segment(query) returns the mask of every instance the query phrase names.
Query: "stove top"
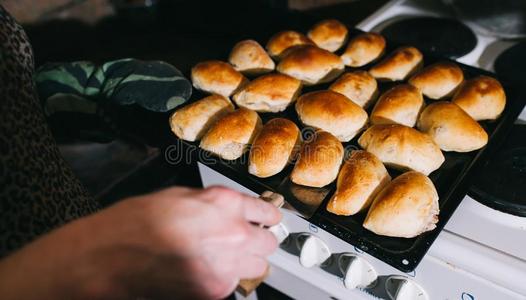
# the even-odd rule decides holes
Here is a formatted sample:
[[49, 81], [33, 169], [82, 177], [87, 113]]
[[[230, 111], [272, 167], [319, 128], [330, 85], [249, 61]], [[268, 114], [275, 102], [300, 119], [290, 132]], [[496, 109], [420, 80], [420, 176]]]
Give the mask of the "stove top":
[[[515, 134], [511, 134], [504, 146], [493, 158], [492, 163], [484, 169], [472, 191], [462, 202], [444, 229], [451, 233], [519, 259], [526, 260], [526, 239], [516, 238], [526, 236], [526, 217], [521, 213], [526, 199], [524, 192], [524, 163], [526, 149], [513, 145], [514, 141], [525, 140], [526, 136], [522, 130], [514, 128]], [[423, 46], [430, 45], [425, 33], [418, 33], [419, 29], [411, 28], [411, 22], [436, 22], [454, 17], [454, 13], [440, 1], [395, 0], [390, 2], [356, 26], [362, 30], [379, 32], [390, 35], [393, 30], [392, 39], [395, 31], [410, 43]], [[467, 53], [449, 53], [446, 47], [443, 54], [455, 55], [458, 62], [497, 72], [499, 76], [516, 83], [526, 79], [526, 56], [526, 42], [518, 42], [514, 40], [503, 40], [493, 36], [482, 35], [471, 27], [470, 23], [465, 22], [458, 28], [466, 26], [476, 35], [477, 45]], [[526, 124], [526, 108], [519, 117], [516, 124]], [[444, 38], [438, 33], [436, 43], [442, 43]], [[450, 34], [451, 39], [455, 39], [455, 34]], [[437, 31], [435, 27], [430, 32]], [[441, 49], [436, 46], [435, 51]]]
[[526, 82], [526, 41], [522, 41], [514, 45], [507, 49], [499, 55], [496, 59], [494, 63], [494, 69], [497, 74], [510, 80], [515, 81], [519, 81]]
[[478, 201], [488, 206], [503, 212], [519, 216], [526, 217], [526, 125], [515, 125], [512, 131], [504, 144], [500, 149], [485, 166], [476, 179], [471, 189], [470, 194]]
[[380, 31], [387, 38], [401, 44], [412, 45], [427, 52], [454, 59], [464, 56], [473, 50], [477, 44], [477, 37], [469, 27], [454, 19], [434, 17], [407, 17], [389, 24]]

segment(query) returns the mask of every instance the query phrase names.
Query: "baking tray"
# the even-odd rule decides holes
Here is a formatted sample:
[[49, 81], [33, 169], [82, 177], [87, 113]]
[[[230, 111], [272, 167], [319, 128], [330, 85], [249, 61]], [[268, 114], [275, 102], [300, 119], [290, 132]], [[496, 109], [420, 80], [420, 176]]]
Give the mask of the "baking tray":
[[[526, 95], [520, 88], [512, 86], [492, 73], [455, 62], [463, 69], [466, 79], [481, 75], [487, 75], [497, 78], [502, 84], [507, 94], [507, 104], [500, 118], [495, 121], [480, 122], [489, 135], [489, 143], [480, 150], [467, 153], [443, 152], [446, 160], [441, 167], [429, 175], [440, 197], [439, 202], [440, 211], [439, 220], [434, 230], [422, 234], [414, 238], [399, 238], [379, 236], [363, 228], [362, 224], [366, 213], [362, 213], [352, 216], [337, 216], [326, 211], [326, 205], [335, 190], [335, 182], [323, 188], [302, 187], [291, 182], [289, 176], [293, 166], [289, 165], [280, 173], [268, 178], [259, 178], [248, 173], [248, 152], [236, 161], [215, 160], [213, 155], [198, 148], [198, 143], [192, 143], [179, 140], [173, 135], [166, 145], [166, 153], [185, 153], [190, 159], [199, 161], [253, 191], [259, 193], [265, 190], [271, 190], [282, 194], [296, 209], [313, 215], [307, 220], [339, 238], [404, 272], [410, 272], [415, 269], [464, 197], [469, 189], [472, 179], [486, 158], [504, 139], [524, 106]], [[305, 136], [314, 131], [302, 125], [295, 112], [293, 104], [282, 113], [259, 113], [264, 123], [273, 118], [280, 117], [288, 118], [296, 123]], [[452, 61], [444, 58], [423, 52], [425, 66], [438, 61]], [[347, 154], [354, 149], [359, 149], [357, 142], [359, 135], [352, 140], [343, 144]], [[380, 94], [402, 82], [378, 82]], [[330, 83], [303, 88], [302, 93], [329, 88]], [[401, 46], [387, 41], [387, 54]], [[206, 95], [196, 90], [190, 102], [200, 99]], [[394, 178], [401, 173], [388, 167], [389, 174]], [[346, 68], [346, 72], [358, 69], [368, 70], [372, 64], [359, 68]], [[351, 28], [350, 33], [351, 38], [363, 31]], [[208, 59], [227, 59], [211, 55]], [[374, 103], [366, 110], [370, 115]], [[425, 98], [427, 104], [436, 101]], [[265, 41], [259, 41], [263, 46]]]

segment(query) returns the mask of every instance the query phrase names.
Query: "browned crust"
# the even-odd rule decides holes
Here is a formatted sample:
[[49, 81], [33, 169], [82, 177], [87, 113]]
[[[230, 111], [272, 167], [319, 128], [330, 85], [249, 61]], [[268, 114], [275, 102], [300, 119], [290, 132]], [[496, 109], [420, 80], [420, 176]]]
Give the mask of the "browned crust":
[[302, 147], [297, 161], [291, 174], [291, 181], [297, 184], [314, 187], [322, 187], [330, 183], [336, 179], [340, 165], [343, 158], [344, 150], [340, 141], [330, 133], [318, 130], [313, 137], [305, 142]]
[[301, 45], [315, 45], [313, 41], [303, 34], [296, 31], [289, 30], [283, 31], [277, 33], [271, 37], [266, 46], [266, 48], [270, 56], [274, 57], [278, 57], [286, 50], [291, 47]]
[[369, 70], [370, 74], [377, 79], [390, 80], [392, 81], [403, 80], [420, 68], [423, 63], [423, 56], [421, 52], [414, 47], [400, 47]]
[[179, 138], [191, 141], [199, 140], [205, 132], [209, 129], [212, 124], [227, 113], [234, 110], [234, 106], [226, 97], [219, 95], [211, 95], [209, 96], [187, 105], [175, 111], [170, 118], [170, 125], [171, 129]]
[[353, 67], [360, 67], [368, 64], [374, 61], [380, 57], [385, 51], [386, 46], [386, 42], [384, 37], [377, 33], [371, 32], [367, 32], [359, 35], [350, 40], [347, 46], [345, 52], [341, 55], [342, 59], [346, 65]]
[[344, 95], [357, 104], [362, 107], [367, 107], [369, 103], [373, 101], [377, 93], [378, 86], [376, 80], [366, 71], [359, 70], [351, 72], [345, 73], [336, 80], [328, 89], [340, 93]]
[[455, 95], [452, 101], [460, 107], [476, 120], [491, 120], [496, 119], [500, 116], [504, 109], [506, 104], [506, 96], [503, 88], [499, 81], [491, 77], [482, 75], [464, 82]]
[[241, 73], [237, 71], [229, 64], [225, 62], [214, 60], [201, 62], [194, 66], [191, 71], [191, 77], [194, 87], [207, 92], [216, 93], [227, 97], [247, 82], [247, 80]]
[[301, 89], [301, 81], [285, 74], [273, 73], [258, 77], [245, 86], [233, 96], [234, 101], [240, 106], [246, 107], [254, 110], [256, 106], [262, 102], [268, 105], [269, 109], [261, 111], [274, 111], [271, 106], [274, 105], [284, 108], [275, 111], [282, 111], [287, 105], [295, 100]]
[[414, 237], [426, 231], [434, 229], [438, 220], [439, 208], [438, 201], [439, 199], [438, 194], [431, 180], [423, 174], [415, 171], [409, 171], [397, 177], [388, 184], [376, 197], [372, 204], [364, 223], [364, 227], [380, 235], [409, 238]]
[[479, 149], [486, 145], [488, 140], [488, 136], [484, 129], [472, 118], [459, 107], [455, 104], [450, 102], [441, 101], [427, 106], [422, 113], [418, 122], [418, 129], [426, 133], [439, 145], [442, 150], [446, 151], [467, 152]]
[[229, 56], [229, 61], [236, 70], [251, 75], [259, 74], [272, 71], [275, 67], [274, 61], [270, 58], [268, 54], [258, 42], [253, 40], [244, 40], [237, 43], [233, 48]]
[[306, 45], [308, 46], [297, 46], [287, 52], [277, 67], [278, 72], [283, 73], [301, 80], [304, 84], [309, 85], [316, 84], [329, 81], [335, 78], [344, 71], [344, 64], [338, 56], [326, 50], [313, 46]]
[[319, 22], [313, 26], [310, 30], [307, 35], [317, 46], [326, 50], [333, 52], [337, 50], [344, 44], [348, 34], [348, 30], [345, 25], [337, 20], [333, 19], [327, 19]]
[[364, 127], [367, 121], [367, 113], [358, 105], [353, 102], [343, 95], [339, 93], [327, 90], [311, 92], [303, 95], [297, 100], [296, 107], [296, 111], [301, 121], [306, 125], [320, 128], [333, 134], [343, 141], [348, 141], [358, 132]]
[[201, 141], [200, 147], [216, 154], [225, 159], [235, 159], [239, 157], [232, 157], [230, 151], [231, 149], [226, 146], [239, 146], [239, 148], [245, 149], [252, 141], [261, 128], [261, 120], [257, 113], [251, 110], [243, 108], [239, 108], [221, 118], [210, 128]]
[[446, 97], [451, 96], [464, 79], [463, 71], [457, 64], [450, 62], [440, 62], [433, 64], [426, 67], [414, 75], [409, 79], [409, 83], [421, 90], [424, 95], [431, 99], [440, 99]]
[[402, 125], [394, 124], [386, 125], [374, 125], [367, 129], [358, 140], [359, 145], [366, 150], [373, 153], [387, 165], [405, 171], [409, 169], [421, 172], [426, 175], [439, 168], [445, 159], [438, 145], [426, 134], [420, 132], [413, 128]]
[[355, 150], [344, 163], [338, 176], [336, 191], [327, 205], [327, 210], [338, 215], [353, 215], [368, 208], [372, 202], [377, 193], [390, 181], [390, 177], [383, 163], [374, 154], [361, 150]]
[[371, 114], [370, 119], [372, 124], [401, 124], [406, 126], [413, 127], [418, 119], [418, 116], [424, 105], [424, 100], [420, 91], [415, 87], [408, 84], [401, 84], [390, 89], [380, 96]]
[[294, 154], [295, 148], [299, 143], [300, 137], [300, 132], [295, 123], [287, 119], [281, 118], [274, 118], [265, 124], [254, 141], [251, 148], [249, 158], [249, 172], [259, 177], [268, 177], [279, 173], [291, 160], [291, 156]]

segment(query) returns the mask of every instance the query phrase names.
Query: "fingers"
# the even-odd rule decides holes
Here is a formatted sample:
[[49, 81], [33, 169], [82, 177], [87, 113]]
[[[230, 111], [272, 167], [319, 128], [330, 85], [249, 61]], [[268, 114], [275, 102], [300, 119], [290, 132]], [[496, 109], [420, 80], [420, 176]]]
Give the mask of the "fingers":
[[240, 212], [247, 221], [255, 223], [269, 226], [277, 224], [281, 219], [281, 213], [275, 206], [260, 199], [243, 194], [228, 188], [217, 186], [206, 188], [206, 197], [220, 206], [226, 209], [240, 209]]
[[268, 263], [265, 258], [258, 256], [246, 254], [238, 254], [240, 255], [223, 256], [221, 264], [223, 265], [211, 271], [218, 277], [222, 279], [226, 279], [226, 281], [230, 281], [234, 279], [250, 279], [258, 277], [264, 274], [268, 265]]
[[265, 274], [268, 266], [268, 262], [264, 258], [257, 256], [243, 256], [238, 259], [237, 264], [240, 266], [237, 273], [240, 279], [250, 279], [257, 278]]
[[211, 299], [223, 299], [233, 292], [241, 279], [252, 279], [260, 277], [267, 273], [268, 263], [265, 259], [255, 256], [246, 256], [240, 256], [225, 258], [226, 263], [231, 266], [235, 266], [233, 268], [224, 272], [217, 273], [209, 283], [205, 287], [208, 291], [204, 293], [209, 295]]
[[252, 225], [249, 230], [248, 239], [244, 246], [246, 253], [263, 257], [265, 257], [271, 254], [275, 251], [278, 246], [277, 238], [271, 232], [266, 229], [261, 228]]
[[241, 194], [242, 206], [243, 211], [243, 215], [247, 221], [253, 222], [259, 224], [270, 226], [274, 225], [280, 222], [281, 218], [281, 214], [278, 208], [260, 199], [244, 195]]

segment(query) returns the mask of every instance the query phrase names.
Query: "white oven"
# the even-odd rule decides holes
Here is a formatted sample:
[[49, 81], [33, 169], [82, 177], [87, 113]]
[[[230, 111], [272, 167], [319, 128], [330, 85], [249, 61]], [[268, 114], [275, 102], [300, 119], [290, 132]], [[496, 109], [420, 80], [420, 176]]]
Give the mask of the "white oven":
[[[265, 283], [295, 299], [442, 299], [476, 300], [526, 299], [526, 218], [501, 212], [481, 204], [467, 195], [416, 269], [409, 273], [402, 272], [356, 248], [335, 236], [308, 222], [293, 211], [283, 209], [283, 226], [290, 234], [277, 252], [270, 257], [271, 271]], [[368, 31], [378, 31], [388, 24], [388, 20], [398, 16], [413, 15], [441, 16], [444, 12], [432, 9], [423, 1], [396, 0], [390, 2], [359, 24], [358, 28]], [[515, 42], [500, 41], [494, 37], [477, 35], [477, 44], [469, 53], [458, 58], [460, 62], [492, 71], [492, 59]], [[198, 162], [199, 171], [204, 186], [224, 185], [252, 195], [256, 193], [206, 165]], [[526, 110], [522, 111], [518, 122], [526, 123]], [[249, 298], [258, 299], [254, 293]], [[242, 299], [242, 295], [236, 295], [237, 299]]]

